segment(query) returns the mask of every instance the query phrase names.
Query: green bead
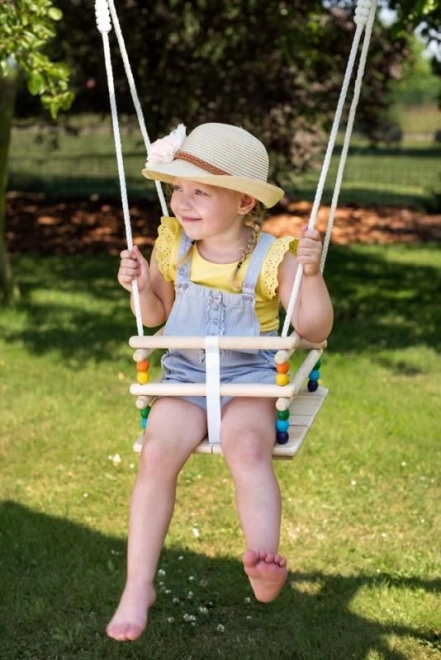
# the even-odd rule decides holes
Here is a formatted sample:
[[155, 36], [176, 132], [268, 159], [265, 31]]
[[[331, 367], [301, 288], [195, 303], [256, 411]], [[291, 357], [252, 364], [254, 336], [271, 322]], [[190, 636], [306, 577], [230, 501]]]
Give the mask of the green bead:
[[285, 410], [281, 411], [277, 411], [277, 418], [280, 420], [286, 420], [289, 418], [290, 414], [289, 410]]
[[151, 408], [151, 406], [147, 406], [146, 408], [140, 410], [140, 414], [142, 418], [146, 419], [149, 415]]
[[319, 359], [316, 363], [313, 369], [315, 370], [319, 370], [322, 364], [322, 361]]

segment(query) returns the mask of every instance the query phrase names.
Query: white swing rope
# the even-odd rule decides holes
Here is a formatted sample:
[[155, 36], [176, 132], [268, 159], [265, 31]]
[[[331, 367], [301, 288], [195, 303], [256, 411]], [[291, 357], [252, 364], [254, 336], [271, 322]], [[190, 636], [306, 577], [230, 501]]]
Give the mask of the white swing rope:
[[[113, 74], [110, 46], [108, 35], [112, 27], [109, 10], [111, 14], [125, 70], [136, 112], [141, 132], [147, 152], [150, 142], [136, 88], [119, 22], [114, 5], [113, 0], [95, 0], [95, 10], [97, 27], [102, 36], [106, 72], [108, 86], [114, 139], [119, 179], [127, 246], [130, 251], [133, 247], [133, 242], [124, 165]], [[135, 279], [132, 284], [132, 290], [136, 323], [138, 336], [144, 336], [138, 283]], [[158, 180], [156, 186], [163, 216], [168, 214], [167, 206], [161, 185]]]
[[[352, 134], [355, 116], [359, 98], [377, 5], [377, 0], [358, 0], [354, 20], [356, 27], [351, 50], [339, 99], [317, 188], [307, 228], [315, 228], [319, 208], [323, 194], [324, 187], [328, 174], [348, 91], [362, 34], [366, 26], [364, 41], [354, 88], [354, 93], [349, 114], [341, 156], [330, 211], [328, 218], [320, 266], [321, 273], [323, 272], [335, 217], [335, 213], [341, 188], [343, 175]], [[294, 281], [281, 335], [285, 338], [288, 334], [291, 319], [297, 299], [303, 275], [303, 266], [299, 264]]]

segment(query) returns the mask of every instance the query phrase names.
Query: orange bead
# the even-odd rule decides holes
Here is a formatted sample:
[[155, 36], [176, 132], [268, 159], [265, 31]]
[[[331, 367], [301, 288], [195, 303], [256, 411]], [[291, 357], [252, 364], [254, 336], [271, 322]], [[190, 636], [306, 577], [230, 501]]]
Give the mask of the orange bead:
[[148, 383], [149, 379], [149, 373], [147, 372], [138, 372], [137, 376], [137, 380], [139, 384], [144, 384]]
[[136, 367], [137, 371], [142, 372], [147, 372], [149, 369], [149, 362], [146, 358], [145, 360], [137, 362]]
[[284, 362], [286, 363], [277, 364], [276, 367], [276, 371], [279, 373], [284, 374], [288, 373], [290, 366], [288, 362]]
[[289, 375], [280, 373], [276, 375], [276, 384], [280, 386], [284, 386], [288, 384], [289, 382]]

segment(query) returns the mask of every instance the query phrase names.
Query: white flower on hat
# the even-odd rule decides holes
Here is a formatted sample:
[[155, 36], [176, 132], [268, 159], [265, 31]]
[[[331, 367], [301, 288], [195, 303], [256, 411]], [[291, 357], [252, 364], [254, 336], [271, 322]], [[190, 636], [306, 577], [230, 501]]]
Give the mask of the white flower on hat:
[[186, 126], [180, 123], [170, 134], [151, 143], [148, 148], [148, 159], [146, 163], [146, 167], [172, 162], [176, 154], [182, 146], [183, 143], [186, 137]]

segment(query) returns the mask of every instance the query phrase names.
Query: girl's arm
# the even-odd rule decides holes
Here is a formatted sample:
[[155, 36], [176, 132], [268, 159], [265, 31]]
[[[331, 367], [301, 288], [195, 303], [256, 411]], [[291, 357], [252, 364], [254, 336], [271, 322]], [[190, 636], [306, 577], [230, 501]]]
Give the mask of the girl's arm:
[[284, 309], [288, 307], [296, 272], [300, 262], [303, 266], [303, 276], [291, 320], [292, 325], [301, 337], [315, 343], [319, 343], [325, 340], [330, 334], [333, 323], [333, 307], [326, 284], [320, 271], [320, 260], [322, 249], [319, 232], [315, 230], [304, 228], [298, 247], [296, 257], [291, 253], [286, 253], [282, 262], [279, 267], [278, 280], [278, 294]]
[[[124, 250], [121, 254], [121, 260], [118, 275], [118, 280], [125, 289], [132, 292], [132, 282], [137, 279], [140, 298], [141, 313], [143, 325], [147, 327], [155, 327], [164, 324], [170, 313], [174, 300], [174, 286], [172, 282], [167, 282], [159, 271], [155, 253], [153, 248], [150, 265], [142, 255], [138, 247], [134, 246], [132, 250]], [[131, 307], [134, 312], [133, 293], [131, 299]]]

